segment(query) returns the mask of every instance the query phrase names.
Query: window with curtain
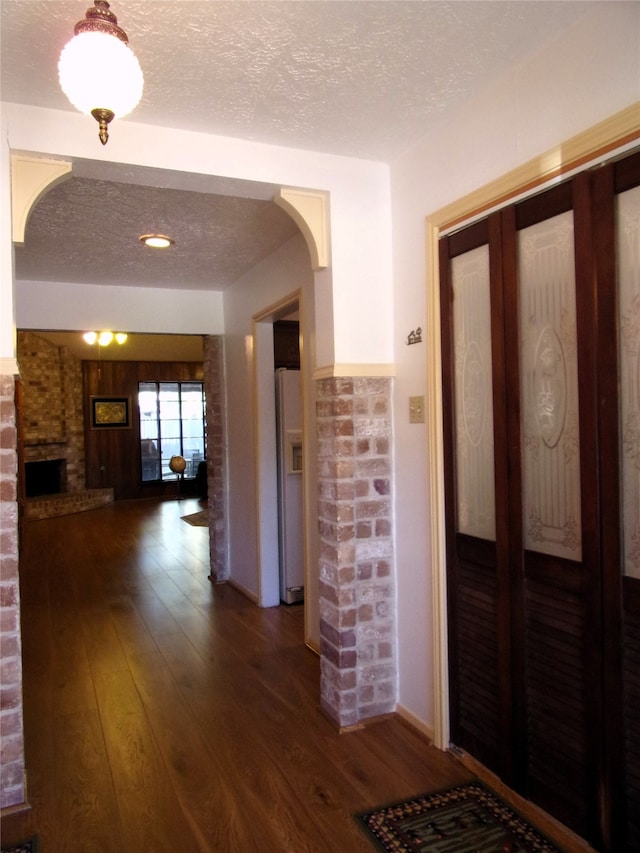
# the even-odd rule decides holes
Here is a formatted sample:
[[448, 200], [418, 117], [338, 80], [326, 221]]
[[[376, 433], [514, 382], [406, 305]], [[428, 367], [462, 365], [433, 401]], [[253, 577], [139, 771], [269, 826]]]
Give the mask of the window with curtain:
[[205, 460], [205, 396], [203, 382], [147, 382], [139, 382], [138, 399], [140, 434], [141, 478], [143, 482], [176, 479], [176, 474], [168, 467], [172, 456], [183, 456], [186, 462], [184, 477], [191, 478], [196, 476], [199, 464]]

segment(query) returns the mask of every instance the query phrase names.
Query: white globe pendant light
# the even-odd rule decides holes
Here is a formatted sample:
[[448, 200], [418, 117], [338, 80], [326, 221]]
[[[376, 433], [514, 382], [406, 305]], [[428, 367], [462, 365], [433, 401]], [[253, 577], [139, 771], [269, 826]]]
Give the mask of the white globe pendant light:
[[59, 61], [59, 81], [62, 89], [75, 108], [84, 113], [93, 115], [99, 124], [99, 137], [103, 145], [108, 141], [108, 125], [114, 117], [123, 117], [133, 110], [141, 98], [143, 89], [143, 76], [137, 58], [128, 45], [128, 36], [117, 24], [117, 18], [110, 10], [107, 0], [94, 0], [94, 7], [87, 9], [85, 19], [75, 25], [74, 36], [62, 50]]

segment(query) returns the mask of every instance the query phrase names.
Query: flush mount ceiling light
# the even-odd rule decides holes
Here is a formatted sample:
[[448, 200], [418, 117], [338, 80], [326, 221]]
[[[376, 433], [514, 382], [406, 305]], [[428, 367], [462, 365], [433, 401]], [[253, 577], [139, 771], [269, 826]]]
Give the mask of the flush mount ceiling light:
[[175, 244], [175, 241], [171, 238], [165, 235], [159, 234], [147, 234], [139, 237], [140, 242], [144, 245], [151, 248], [167, 248]]
[[114, 340], [121, 345], [127, 340], [127, 334], [118, 332], [113, 334], [111, 331], [103, 331], [99, 332], [91, 331], [84, 334], [83, 337], [86, 342], [91, 345], [97, 344], [102, 347], [107, 346]]
[[110, 10], [107, 0], [94, 0], [94, 7], [87, 9], [85, 19], [77, 23], [74, 28], [75, 35], [62, 50], [59, 61], [59, 78], [61, 87], [72, 104], [81, 112], [92, 115], [99, 122], [99, 138], [104, 146], [109, 138], [108, 125], [114, 117], [122, 117], [133, 110], [141, 98], [143, 89], [143, 76], [137, 58], [129, 47], [127, 34], [117, 24], [117, 18]]

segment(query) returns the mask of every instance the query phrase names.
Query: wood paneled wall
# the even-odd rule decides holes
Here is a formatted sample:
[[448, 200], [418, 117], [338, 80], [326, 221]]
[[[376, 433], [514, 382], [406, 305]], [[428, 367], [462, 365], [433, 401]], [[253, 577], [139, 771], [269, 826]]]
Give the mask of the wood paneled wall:
[[[142, 381], [203, 381], [203, 367], [202, 363], [99, 361], [83, 361], [83, 370], [85, 401], [85, 434], [86, 480], [88, 488], [113, 487], [115, 500], [163, 496], [170, 496], [177, 491], [177, 483], [141, 483], [139, 439], [139, 426], [137, 414], [137, 399], [138, 383]], [[95, 396], [105, 396], [128, 397], [130, 406], [130, 426], [126, 428], [108, 428], [92, 429], [91, 424], [91, 398]], [[186, 494], [194, 493], [192, 481], [184, 481], [180, 489]]]

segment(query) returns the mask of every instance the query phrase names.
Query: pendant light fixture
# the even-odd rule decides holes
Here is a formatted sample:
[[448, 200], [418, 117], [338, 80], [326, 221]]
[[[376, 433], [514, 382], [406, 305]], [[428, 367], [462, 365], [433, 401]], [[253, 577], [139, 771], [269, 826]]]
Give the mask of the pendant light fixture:
[[143, 76], [137, 58], [128, 45], [127, 33], [118, 26], [116, 16], [112, 13], [106, 0], [94, 0], [94, 6], [87, 9], [85, 19], [77, 23], [74, 28], [75, 35], [62, 50], [59, 61], [59, 78], [61, 87], [72, 104], [81, 112], [92, 115], [99, 122], [99, 138], [103, 145], [109, 140], [108, 125], [115, 117], [120, 118], [132, 111], [141, 99], [143, 88]]

